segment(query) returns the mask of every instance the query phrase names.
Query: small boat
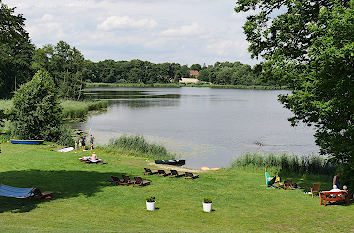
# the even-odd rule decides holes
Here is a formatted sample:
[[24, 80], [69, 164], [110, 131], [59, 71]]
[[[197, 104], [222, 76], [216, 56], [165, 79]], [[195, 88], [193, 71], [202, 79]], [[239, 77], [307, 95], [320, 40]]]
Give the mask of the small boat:
[[185, 160], [155, 160], [155, 164], [162, 164], [171, 165], [180, 166], [185, 165]]
[[43, 144], [44, 140], [18, 140], [12, 139], [9, 141], [13, 144]]

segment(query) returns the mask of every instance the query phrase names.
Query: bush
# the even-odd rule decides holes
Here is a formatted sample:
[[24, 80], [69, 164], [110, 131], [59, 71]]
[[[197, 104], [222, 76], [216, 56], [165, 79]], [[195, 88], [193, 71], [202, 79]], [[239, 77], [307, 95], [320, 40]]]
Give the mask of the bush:
[[206, 203], [212, 203], [212, 199], [209, 197], [205, 197], [203, 202]]
[[16, 92], [13, 98], [13, 107], [11, 111], [12, 121], [14, 127], [12, 131], [12, 135], [20, 139], [43, 139], [49, 141], [57, 141], [60, 135], [58, 129], [62, 123], [61, 120], [61, 107], [60, 107], [56, 89], [54, 82], [48, 72], [40, 70], [34, 76], [32, 80], [20, 87]]
[[68, 146], [73, 146], [74, 144], [75, 143], [72, 135], [73, 135], [73, 131], [69, 125], [65, 124], [64, 124], [59, 127], [59, 134], [60, 134], [59, 138], [57, 142], [59, 145]]
[[155, 196], [150, 195], [146, 197], [146, 201], [149, 202], [155, 202]]

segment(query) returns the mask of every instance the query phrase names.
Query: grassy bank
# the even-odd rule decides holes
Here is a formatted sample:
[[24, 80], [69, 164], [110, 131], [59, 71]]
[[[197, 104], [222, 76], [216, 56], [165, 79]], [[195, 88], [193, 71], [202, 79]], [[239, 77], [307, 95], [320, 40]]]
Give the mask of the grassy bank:
[[[87, 116], [92, 113], [104, 110], [106, 110], [108, 106], [108, 102], [106, 101], [78, 101], [66, 100], [61, 102], [61, 105], [63, 109], [63, 118], [66, 120], [76, 121], [86, 119]], [[0, 100], [0, 110], [9, 110], [12, 106], [12, 104], [11, 100]]]
[[107, 109], [108, 103], [107, 101], [75, 101], [67, 100], [60, 103], [63, 108], [63, 118], [67, 120], [74, 120], [74, 121], [86, 119], [89, 114]]
[[[79, 152], [59, 153], [46, 145], [36, 146], [14, 145], [3, 143], [0, 159], [0, 183], [20, 187], [35, 187], [56, 192], [55, 198], [44, 200], [25, 200], [0, 197], [0, 223], [2, 232], [282, 232], [286, 231], [303, 232], [317, 232], [321, 231], [348, 232], [353, 231], [354, 205], [338, 205], [320, 206], [320, 200], [304, 194], [302, 190], [289, 190], [267, 189], [264, 185], [264, 169], [243, 167], [200, 173], [200, 178], [193, 180], [153, 176], [142, 176], [153, 182], [147, 187], [113, 186], [107, 182], [111, 175], [127, 174], [131, 176], [142, 175], [143, 168], [150, 162], [143, 158], [122, 156], [97, 150], [96, 154], [108, 163], [103, 165], [87, 164], [78, 161], [78, 157], [87, 156], [90, 152]], [[308, 186], [319, 181], [324, 188], [331, 187], [331, 177], [307, 175], [292, 178], [301, 186]], [[148, 194], [156, 196], [158, 210], [149, 213], [145, 208], [145, 198]], [[202, 201], [204, 197], [211, 197], [213, 201], [213, 213], [202, 213]]]
[[209, 84], [205, 83], [197, 84], [190, 83], [186, 84], [182, 83], [173, 83], [161, 84], [157, 83], [153, 84], [135, 83], [86, 83], [86, 87], [90, 88], [91, 87], [132, 87], [141, 88], [162, 87], [170, 87], [174, 88], [183, 87], [205, 87], [214, 88], [235, 89], [249, 89], [270, 90], [278, 90], [287, 89], [287, 87], [283, 86], [282, 87], [278, 86], [268, 86], [254, 85], [250, 86], [244, 85], [227, 85]]

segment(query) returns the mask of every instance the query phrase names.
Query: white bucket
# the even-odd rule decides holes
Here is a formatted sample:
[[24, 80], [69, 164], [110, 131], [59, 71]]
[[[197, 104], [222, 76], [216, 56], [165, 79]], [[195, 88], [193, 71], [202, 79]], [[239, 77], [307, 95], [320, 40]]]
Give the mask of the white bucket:
[[210, 212], [212, 209], [212, 203], [203, 203], [203, 211], [206, 212]]
[[146, 200], [146, 206], [147, 210], [152, 211], [155, 209], [155, 203], [157, 202], [147, 202]]

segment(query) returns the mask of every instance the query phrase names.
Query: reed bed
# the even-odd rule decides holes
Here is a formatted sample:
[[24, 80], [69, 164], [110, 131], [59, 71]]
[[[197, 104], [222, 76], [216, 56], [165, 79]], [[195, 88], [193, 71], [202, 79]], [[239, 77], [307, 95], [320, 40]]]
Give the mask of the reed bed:
[[108, 105], [108, 101], [78, 101], [66, 100], [61, 103], [61, 105], [63, 109], [63, 118], [66, 119], [85, 119], [90, 111], [96, 111], [106, 109]]
[[249, 166], [270, 168], [271, 167], [276, 167], [282, 172], [300, 174], [312, 174], [321, 175], [334, 174], [338, 167], [338, 166], [330, 161], [327, 157], [315, 155], [301, 156], [282, 154], [279, 155], [271, 154], [264, 155], [255, 153], [255, 154], [248, 153], [244, 155], [235, 159], [232, 164], [232, 167], [245, 167]]
[[134, 153], [130, 155], [136, 155], [143, 154], [145, 158], [146, 157], [153, 159], [173, 159], [174, 157], [173, 153], [168, 152], [166, 148], [164, 147], [165, 146], [148, 143], [143, 136], [132, 136], [124, 135], [118, 138], [112, 139], [109, 141], [108, 145], [104, 146], [103, 149], [107, 151], [120, 151], [118, 152], [124, 151], [132, 152]]

